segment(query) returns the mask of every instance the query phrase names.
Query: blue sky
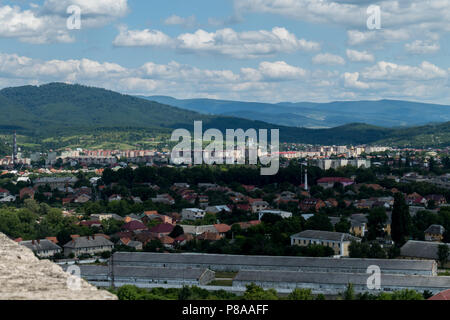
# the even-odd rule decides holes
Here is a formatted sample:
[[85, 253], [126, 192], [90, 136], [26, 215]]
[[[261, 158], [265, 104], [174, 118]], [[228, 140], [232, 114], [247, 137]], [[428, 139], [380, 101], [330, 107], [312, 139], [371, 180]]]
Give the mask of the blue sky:
[[[400, 0], [369, 1], [365, 0], [187, 0], [74, 0], [0, 1], [0, 87], [61, 81], [102, 87], [126, 93], [148, 95], [168, 95], [180, 98], [193, 98], [204, 97], [268, 102], [291, 101], [318, 101], [380, 99], [400, 99], [450, 104], [448, 81], [450, 72], [449, 65], [450, 0]], [[73, 4], [81, 10], [81, 30], [68, 30], [66, 22], [70, 15], [66, 11]], [[381, 22], [380, 29], [367, 28], [368, 6], [379, 6]]]

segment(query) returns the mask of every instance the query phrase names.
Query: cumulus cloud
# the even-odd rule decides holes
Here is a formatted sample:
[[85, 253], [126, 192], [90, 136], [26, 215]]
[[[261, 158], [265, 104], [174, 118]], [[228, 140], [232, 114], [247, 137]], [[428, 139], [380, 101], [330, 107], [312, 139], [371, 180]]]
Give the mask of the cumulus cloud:
[[354, 62], [372, 62], [375, 60], [374, 56], [366, 51], [360, 51], [348, 49], [346, 51], [347, 58], [351, 61]]
[[174, 46], [178, 51], [193, 53], [202, 53], [219, 54], [229, 56], [236, 58], [254, 58], [262, 56], [269, 56], [278, 53], [282, 53], [300, 51], [315, 51], [321, 47], [318, 43], [303, 39], [299, 39], [293, 34], [284, 28], [276, 27], [269, 31], [265, 30], [237, 32], [230, 28], [221, 29], [214, 32], [210, 32], [200, 29], [193, 33], [185, 33], [180, 35], [176, 38], [171, 38], [158, 30], [127, 30], [123, 27], [114, 41], [114, 45], [119, 46]]
[[207, 97], [253, 101], [275, 102], [280, 101], [326, 101], [342, 99], [418, 98], [436, 102], [450, 102], [447, 85], [450, 70], [443, 69], [429, 62], [425, 61], [418, 65], [403, 65], [382, 61], [370, 66], [351, 72], [342, 72], [319, 69], [311, 70], [289, 64], [284, 61], [262, 61], [257, 66], [243, 67], [237, 70], [199, 68], [191, 65], [183, 64], [174, 61], [164, 64], [149, 62], [137, 67], [130, 68], [116, 63], [96, 61], [91, 59], [45, 60], [36, 59], [16, 54], [0, 53], [0, 86], [39, 84], [57, 81], [102, 87], [124, 93], [144, 95], [167, 95], [182, 98]]
[[364, 89], [368, 89], [370, 87], [369, 84], [359, 81], [359, 72], [349, 73], [350, 72], [345, 72], [343, 76], [344, 80], [344, 86], [348, 88]]
[[248, 68], [242, 68], [241, 71], [244, 76], [244, 79], [262, 81], [260, 80], [271, 81], [285, 81], [305, 78], [307, 71], [303, 69], [298, 67], [292, 66], [283, 61], [279, 61], [275, 62], [260, 62], [258, 69]]
[[157, 46], [164, 47], [168, 47], [174, 45], [174, 41], [169, 36], [158, 30], [152, 30], [148, 29], [140, 30], [129, 30], [124, 26], [119, 27], [119, 33], [113, 41], [113, 45], [117, 46], [132, 47]]
[[64, 43], [73, 42], [75, 39], [66, 26], [67, 16], [67, 8], [71, 5], [76, 5], [80, 7], [82, 16], [82, 28], [90, 28], [103, 26], [118, 18], [123, 17], [128, 11], [127, 0], [101, 0], [97, 1], [83, 0], [46, 0], [42, 6], [35, 4], [30, 4], [30, 9], [22, 10], [20, 6], [0, 5], [0, 38], [16, 38], [23, 42], [41, 44], [55, 42]]
[[395, 42], [404, 41], [410, 39], [412, 32], [406, 29], [382, 29], [384, 30], [370, 31], [366, 31], [350, 30], [347, 32], [348, 40], [349, 45], [362, 45], [368, 43], [372, 43], [379, 42], [377, 43], [390, 42]]
[[411, 53], [416, 54], [427, 54], [434, 53], [440, 50], [440, 45], [441, 44], [432, 42], [420, 40], [416, 40], [411, 43], [409, 43], [405, 44], [405, 50]]
[[375, 65], [371, 67], [365, 68], [362, 74], [365, 79], [380, 80], [426, 80], [441, 79], [448, 76], [447, 71], [429, 62], [425, 61], [418, 66], [401, 65], [384, 61], [380, 61]]
[[[375, 1], [357, 0], [284, 0], [280, 1], [266, 0], [234, 0], [235, 10], [242, 13], [251, 12], [277, 14], [301, 21], [335, 25], [340, 26], [349, 31], [348, 36], [350, 45], [355, 45], [365, 43], [369, 41], [388, 42], [401, 42], [411, 38], [437, 36], [445, 34], [450, 31], [450, 0], [431, 0], [427, 1], [419, 0], [379, 0]], [[368, 18], [367, 9], [372, 4], [379, 5], [381, 13], [382, 30], [368, 30], [366, 24]]]
[[180, 25], [186, 27], [193, 27], [197, 25], [196, 17], [193, 15], [185, 18], [175, 15], [171, 15], [171, 16], [167, 18], [164, 20], [164, 24], [169, 25]]
[[340, 56], [329, 53], [320, 53], [322, 54], [318, 54], [313, 57], [312, 61], [314, 64], [329, 65], [341, 65], [345, 64], [345, 60]]

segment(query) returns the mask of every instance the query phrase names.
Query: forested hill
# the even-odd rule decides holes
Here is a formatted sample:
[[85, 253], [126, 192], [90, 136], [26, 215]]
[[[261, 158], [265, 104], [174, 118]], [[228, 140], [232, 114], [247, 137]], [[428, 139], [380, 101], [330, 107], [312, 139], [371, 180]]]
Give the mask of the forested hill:
[[192, 129], [195, 120], [202, 120], [205, 128], [217, 128], [221, 130], [242, 128], [269, 129], [279, 128], [281, 142], [296, 142], [316, 144], [350, 144], [373, 143], [379, 141], [394, 143], [400, 142], [406, 144], [413, 142], [419, 145], [444, 145], [450, 143], [450, 124], [445, 124], [404, 129], [395, 129], [355, 123], [328, 129], [311, 129], [276, 125], [263, 122], [228, 116], [207, 115], [103, 89], [84, 86], [58, 83], [53, 83], [45, 85], [16, 87], [0, 90], [0, 132], [9, 134], [15, 129], [22, 135], [43, 138], [58, 137], [102, 131], [108, 132], [124, 130], [128, 132], [135, 130], [158, 131], [168, 135], [174, 128], [183, 128]]

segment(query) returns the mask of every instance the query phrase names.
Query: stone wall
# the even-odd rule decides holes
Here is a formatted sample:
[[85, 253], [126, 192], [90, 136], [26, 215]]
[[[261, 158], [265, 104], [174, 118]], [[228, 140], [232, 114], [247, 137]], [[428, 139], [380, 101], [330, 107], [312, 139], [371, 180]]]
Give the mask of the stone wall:
[[74, 277], [63, 271], [61, 267], [48, 260], [39, 260], [31, 250], [14, 242], [0, 232], [0, 300], [117, 300], [116, 296], [104, 290], [100, 290], [81, 279], [78, 280], [80, 285], [74, 287], [70, 290], [68, 283], [75, 283], [68, 278], [74, 279]]

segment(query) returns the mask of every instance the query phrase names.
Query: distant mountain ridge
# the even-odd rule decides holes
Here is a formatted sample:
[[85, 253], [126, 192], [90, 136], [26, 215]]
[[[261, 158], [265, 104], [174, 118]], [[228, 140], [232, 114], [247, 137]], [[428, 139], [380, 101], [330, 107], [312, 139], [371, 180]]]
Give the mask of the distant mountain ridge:
[[[52, 83], [44, 85], [7, 88], [0, 90], [0, 132], [11, 134], [15, 129], [20, 134], [30, 138], [31, 144], [57, 137], [61, 142], [63, 137], [69, 137], [76, 140], [78, 136], [92, 133], [104, 137], [112, 131], [119, 141], [123, 131], [131, 133], [127, 142], [132, 143], [134, 134], [139, 131], [144, 131], [152, 135], [157, 134], [169, 135], [175, 128], [193, 129], [194, 121], [203, 121], [203, 129], [216, 128], [223, 132], [227, 129], [280, 129], [280, 142], [288, 142], [329, 145], [338, 144], [369, 144], [378, 143], [394, 145], [398, 144], [412, 146], [450, 146], [450, 122], [401, 129], [381, 127], [362, 123], [351, 123], [333, 128], [315, 129], [278, 125], [272, 123], [224, 115], [204, 114], [170, 105], [174, 101], [167, 99], [162, 103], [152, 101], [99, 88], [59, 83]], [[271, 104], [258, 104], [260, 114], [265, 114], [265, 108], [273, 108]], [[205, 109], [211, 100], [204, 100], [202, 105]], [[212, 109], [222, 107], [214, 103]]]
[[397, 100], [357, 101], [341, 101], [325, 103], [300, 102], [296, 103], [284, 102], [275, 104], [206, 99], [177, 99], [165, 96], [150, 96], [142, 98], [206, 114], [234, 116], [253, 120], [257, 120], [285, 126], [312, 128], [330, 128], [351, 123], [364, 123], [372, 125], [387, 127], [401, 127], [421, 125], [432, 123], [440, 123], [450, 121], [450, 106]]

